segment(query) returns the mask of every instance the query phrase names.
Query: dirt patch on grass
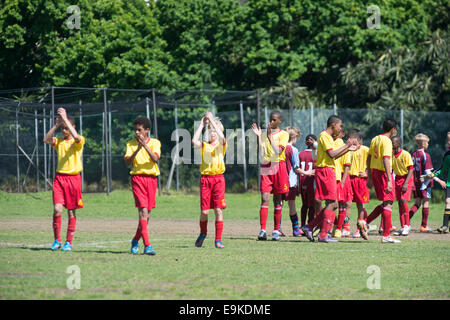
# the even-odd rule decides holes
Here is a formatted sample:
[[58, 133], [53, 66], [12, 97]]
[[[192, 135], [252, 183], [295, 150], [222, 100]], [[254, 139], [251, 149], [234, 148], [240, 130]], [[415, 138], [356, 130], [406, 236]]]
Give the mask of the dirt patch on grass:
[[[137, 226], [137, 219], [107, 219], [79, 218], [77, 221], [77, 231], [82, 232], [88, 232], [135, 233]], [[150, 219], [149, 229], [152, 234], [177, 235], [188, 235], [197, 236], [199, 229], [199, 222], [194, 220]], [[25, 220], [16, 218], [0, 218], [0, 230], [13, 230], [52, 231], [52, 218], [29, 218]], [[224, 221], [224, 237], [231, 237], [256, 238], [259, 228], [259, 221]], [[401, 239], [434, 240], [445, 240], [450, 241], [450, 234], [443, 235], [436, 232], [428, 233], [420, 233], [417, 229], [413, 229], [408, 237], [397, 237]], [[285, 222], [283, 229], [288, 238], [292, 238], [290, 222]], [[210, 232], [214, 232], [215, 226], [214, 219], [209, 221], [208, 228]], [[377, 239], [381, 238], [376, 231], [369, 234], [370, 239]], [[62, 231], [67, 229], [67, 218], [63, 217]], [[267, 234], [270, 240], [270, 227]]]

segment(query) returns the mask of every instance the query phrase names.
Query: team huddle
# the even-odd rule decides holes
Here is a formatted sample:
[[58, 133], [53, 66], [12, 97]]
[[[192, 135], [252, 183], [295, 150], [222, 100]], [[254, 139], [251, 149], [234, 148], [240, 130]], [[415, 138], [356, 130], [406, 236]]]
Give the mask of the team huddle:
[[[427, 225], [433, 181], [437, 181], [447, 192], [443, 226], [437, 230], [442, 233], [448, 233], [448, 220], [450, 216], [450, 151], [446, 152], [442, 167], [434, 172], [429, 154], [425, 152], [428, 147], [429, 138], [421, 133], [416, 136], [418, 148], [411, 156], [406, 150], [401, 149], [402, 142], [397, 133], [397, 123], [392, 119], [386, 119], [383, 124], [383, 132], [371, 140], [370, 148], [362, 145], [362, 133], [356, 129], [345, 131], [341, 119], [334, 115], [328, 118], [326, 129], [321, 132], [318, 138], [312, 134], [307, 135], [305, 141], [307, 148], [299, 153], [295, 145], [301, 134], [298, 128], [288, 127], [284, 130], [280, 128], [283, 119], [280, 111], [272, 111], [265, 133], [256, 123], [251, 126], [258, 139], [260, 163], [260, 179], [261, 205], [259, 210], [260, 224], [259, 240], [267, 240], [267, 223], [270, 195], [273, 194], [274, 214], [274, 227], [271, 240], [280, 240], [284, 235], [281, 229], [282, 206], [285, 200], [288, 204], [293, 236], [306, 236], [311, 242], [337, 242], [340, 237], [361, 237], [367, 240], [370, 223], [381, 214], [382, 243], [396, 243], [400, 241], [390, 236], [392, 231], [396, 235], [407, 236], [411, 229], [410, 220], [422, 205], [421, 233], [432, 231]], [[82, 154], [85, 138], [77, 134], [73, 117], [68, 116], [64, 108], [59, 108], [55, 124], [44, 137], [44, 142], [54, 147], [59, 158], [53, 185], [53, 202], [54, 206], [53, 223], [54, 241], [50, 250], [71, 251], [76, 225], [76, 210], [83, 208], [81, 189]], [[207, 111], [192, 139], [193, 146], [201, 152], [202, 159], [200, 167], [200, 233], [194, 245], [201, 248], [207, 235], [208, 217], [209, 210], [215, 210], [215, 247], [222, 250], [223, 212], [226, 208], [225, 195], [225, 157], [227, 146], [222, 122]], [[145, 254], [154, 255], [155, 251], [150, 243], [148, 228], [150, 213], [156, 205], [157, 178], [160, 174], [158, 163], [161, 153], [161, 144], [158, 139], [150, 137], [151, 121], [145, 117], [137, 117], [132, 124], [136, 137], [127, 143], [124, 158], [125, 164], [130, 167], [131, 187], [139, 216], [137, 230], [131, 242], [131, 253], [139, 254], [139, 239], [143, 240]], [[364, 205], [369, 202], [369, 189], [373, 186], [380, 204], [369, 215]], [[67, 208], [69, 217], [66, 241], [62, 246], [61, 231], [62, 208]], [[401, 229], [396, 231], [392, 226], [391, 214], [394, 201], [398, 201]], [[350, 211], [352, 203], [356, 203], [358, 214], [355, 233], [350, 233]], [[296, 197], [302, 197], [300, 222], [296, 207]], [[416, 201], [412, 209], [407, 208], [413, 190]], [[208, 141], [202, 141], [201, 136], [204, 128], [208, 129]], [[63, 135], [62, 139], [52, 136], [60, 126]], [[447, 183], [438, 177], [447, 174]]]

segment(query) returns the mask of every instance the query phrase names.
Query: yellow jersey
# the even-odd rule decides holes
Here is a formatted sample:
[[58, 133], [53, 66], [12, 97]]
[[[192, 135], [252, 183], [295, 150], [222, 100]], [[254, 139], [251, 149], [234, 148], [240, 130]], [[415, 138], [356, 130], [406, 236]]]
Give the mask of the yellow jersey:
[[365, 172], [367, 168], [367, 157], [369, 153], [369, 148], [366, 146], [361, 145], [359, 149], [350, 153], [351, 155], [351, 165], [349, 173], [352, 176], [359, 176], [360, 171], [361, 172]]
[[289, 141], [289, 135], [287, 131], [280, 129], [277, 131], [271, 133], [272, 137], [271, 137], [274, 144], [282, 148], [282, 150], [279, 155], [276, 154], [267, 136], [267, 132], [262, 135], [262, 140], [264, 151], [264, 163], [285, 161], [285, 149]]
[[[346, 153], [346, 154], [334, 160], [335, 162], [335, 166], [334, 171], [335, 169], [336, 180], [339, 181], [341, 180], [342, 172], [343, 174], [344, 165], [344, 161], [343, 161], [348, 153]], [[339, 138], [334, 141], [334, 146], [335, 146], [334, 150], [336, 150], [345, 145], [345, 144], [341, 138]]]
[[85, 142], [85, 137], [80, 136], [81, 140], [78, 144], [73, 137], [69, 139], [61, 138], [57, 138], [53, 137], [53, 141], [52, 146], [56, 151], [58, 157], [56, 173], [71, 175], [76, 175], [83, 171], [82, 158], [82, 153]]
[[371, 157], [370, 169], [376, 169], [381, 171], [385, 171], [383, 160], [385, 158], [389, 158], [390, 165], [392, 169], [392, 143], [390, 138], [383, 134], [382, 134], [373, 138], [371, 142], [369, 150], [369, 154]]
[[[153, 161], [153, 160], [143, 146], [136, 155], [133, 162], [133, 166], [130, 172], [130, 175], [141, 175], [139, 174], [156, 176], [160, 175], [160, 172], [157, 163]], [[146, 144], [153, 152], [159, 156], [161, 155], [161, 144], [159, 140], [154, 138], [148, 138]], [[135, 138], [127, 143], [126, 150], [125, 158], [129, 158], [137, 150], [139, 143]]]
[[223, 174], [225, 171], [225, 165], [224, 158], [226, 151], [226, 141], [222, 144], [218, 141], [217, 145], [213, 145], [209, 143], [203, 142], [202, 147], [201, 153], [202, 155], [202, 159], [200, 167], [200, 171], [202, 175], [214, 175]]
[[396, 176], [405, 176], [409, 173], [409, 168], [413, 167], [413, 164], [411, 155], [408, 151], [401, 149], [399, 153], [395, 154], [393, 158], [392, 157], [392, 162], [393, 170]]
[[318, 142], [317, 153], [317, 159], [315, 165], [317, 167], [328, 167], [335, 168], [335, 160], [328, 155], [327, 151], [335, 149], [335, 142], [332, 137], [333, 136], [329, 135], [324, 129], [319, 136]]

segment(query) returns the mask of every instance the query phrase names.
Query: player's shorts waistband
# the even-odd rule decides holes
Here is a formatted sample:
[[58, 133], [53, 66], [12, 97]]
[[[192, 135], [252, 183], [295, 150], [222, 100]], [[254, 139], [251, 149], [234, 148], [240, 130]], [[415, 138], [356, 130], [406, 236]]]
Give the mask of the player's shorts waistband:
[[202, 175], [201, 176], [201, 177], [210, 178], [219, 178], [225, 176], [222, 174], [210, 175], [206, 175], [204, 174]]
[[130, 174], [131, 177], [145, 177], [143, 178], [147, 177], [152, 178], [157, 178], [157, 176], [156, 175], [140, 174], [136, 174], [134, 175]]
[[56, 176], [77, 176], [81, 174], [82, 173], [70, 174], [59, 173], [57, 171]]
[[267, 168], [265, 167], [271, 167], [273, 164], [278, 163], [280, 164], [281, 162], [281, 164], [286, 162], [285, 160], [281, 160], [277, 162], [270, 162], [263, 164], [261, 164], [261, 167]]

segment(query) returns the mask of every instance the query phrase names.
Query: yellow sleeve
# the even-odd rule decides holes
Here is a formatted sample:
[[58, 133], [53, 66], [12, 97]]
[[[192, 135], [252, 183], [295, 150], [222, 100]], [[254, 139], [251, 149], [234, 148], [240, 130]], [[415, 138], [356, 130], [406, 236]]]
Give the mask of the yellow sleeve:
[[127, 143], [126, 148], [126, 152], [124, 158], [128, 158], [131, 157], [132, 153], [133, 155], [133, 149], [132, 151], [131, 144], [129, 143]]
[[289, 141], [289, 134], [285, 131], [284, 130], [280, 136], [279, 141], [279, 146], [283, 147], [283, 151], [285, 149]]
[[159, 140], [155, 139], [153, 140], [155, 140], [153, 146], [152, 151], [155, 153], [160, 157], [161, 157], [161, 144]]
[[392, 143], [389, 141], [391, 140], [383, 139], [381, 143], [381, 147], [380, 154], [381, 152], [380, 156], [384, 157], [382, 158], [388, 157], [392, 157], [393, 152], [392, 147]]
[[412, 158], [409, 152], [407, 153], [405, 153], [405, 163], [407, 168], [409, 168], [409, 167], [414, 165], [412, 159]]
[[79, 143], [76, 143], [75, 141], [75, 147], [78, 151], [79, 150], [84, 146], [85, 142], [85, 138], [82, 136], [80, 136], [81, 139]]
[[322, 134], [319, 139], [319, 143], [321, 143], [325, 152], [330, 151], [328, 150], [333, 150], [335, 146], [335, 144], [331, 136], [327, 134]]
[[52, 140], [53, 141], [51, 145], [54, 149], [57, 149], [57, 147], [61, 140], [55, 137], [53, 137]]

